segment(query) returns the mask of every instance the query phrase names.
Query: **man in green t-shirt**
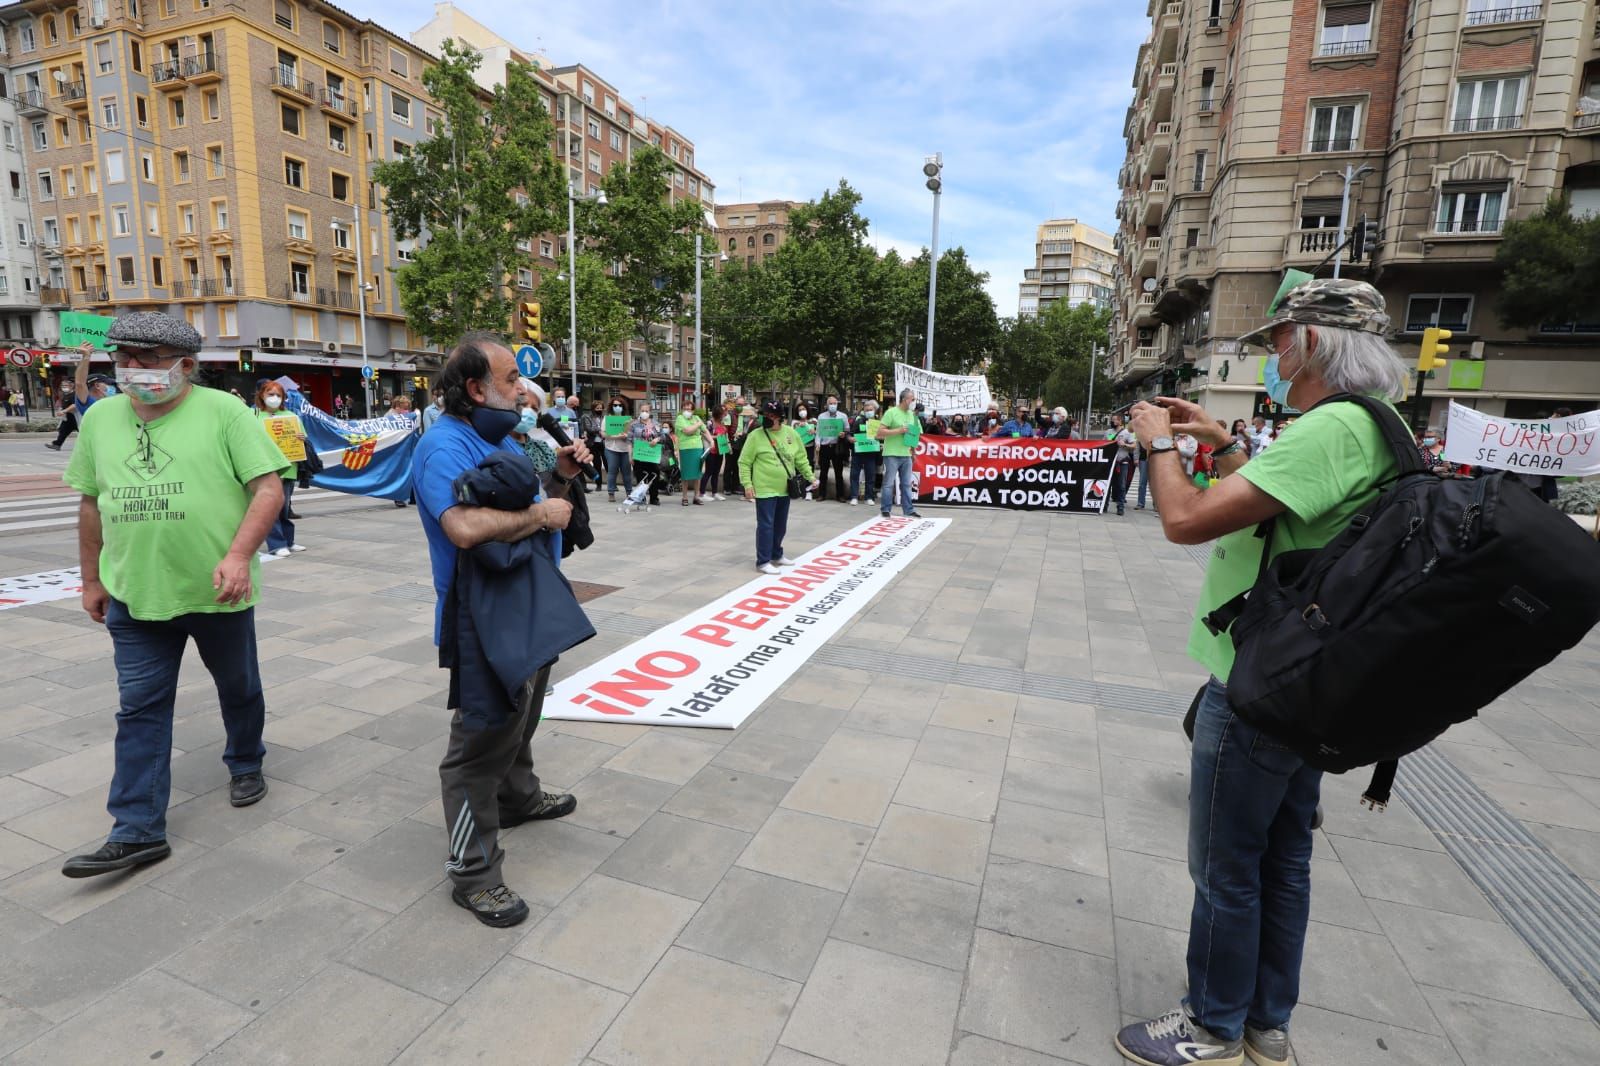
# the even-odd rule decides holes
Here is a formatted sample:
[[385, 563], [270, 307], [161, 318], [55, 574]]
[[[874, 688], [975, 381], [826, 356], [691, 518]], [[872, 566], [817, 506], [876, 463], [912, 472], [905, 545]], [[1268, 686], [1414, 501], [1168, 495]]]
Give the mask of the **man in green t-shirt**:
[[111, 635], [119, 690], [114, 768], [107, 807], [115, 822], [107, 842], [95, 852], [66, 859], [62, 872], [70, 877], [87, 877], [159, 861], [171, 853], [165, 834], [175, 695], [183, 653], [191, 637], [216, 685], [227, 740], [222, 757], [230, 772], [229, 800], [235, 807], [256, 803], [266, 794], [263, 761], [264, 700], [258, 666], [253, 614], [259, 580], [257, 551], [284, 502], [280, 476], [289, 463], [250, 410], [227, 393], [191, 385], [202, 338], [188, 324], [157, 311], [119, 316], [107, 334], [121, 394], [101, 400], [86, 413], [64, 480], [81, 495], [78, 531], [83, 607]]
[[[1408, 371], [1383, 338], [1389, 322], [1382, 296], [1366, 282], [1317, 278], [1290, 291], [1267, 324], [1240, 340], [1269, 349], [1263, 384], [1273, 402], [1306, 412], [1291, 433], [1247, 463], [1242, 445], [1194, 403], [1172, 399], [1135, 405], [1130, 423], [1149, 457], [1150, 478], [1167, 538], [1182, 544], [1215, 543], [1187, 649], [1212, 675], [1197, 704], [1190, 780], [1189, 868], [1196, 887], [1187, 952], [1188, 995], [1175, 1011], [1153, 1021], [1126, 1026], [1117, 1036], [1117, 1047], [1128, 1059], [1165, 1066], [1197, 1062], [1286, 1062], [1290, 1057], [1287, 1028], [1297, 997], [1310, 903], [1310, 863], [1321, 773], [1234, 714], [1226, 690], [1235, 657], [1231, 637], [1211, 633], [1199, 620], [1255, 584], [1265, 543], [1254, 531], [1271, 519], [1270, 553], [1322, 547], [1340, 533], [1394, 472], [1394, 460], [1374, 419], [1354, 403], [1318, 404], [1337, 393], [1366, 394], [1394, 402], [1406, 394]], [[1213, 446], [1221, 481], [1203, 490], [1186, 478], [1173, 437], [1181, 432]]]
[[900, 391], [897, 405], [885, 412], [877, 431], [877, 438], [882, 441], [884, 469], [880, 506], [881, 517], [890, 517], [895, 493], [895, 486], [899, 484], [902, 510], [906, 517], [922, 517], [915, 511], [915, 498], [912, 485], [913, 453], [921, 432], [921, 421], [912, 409], [916, 396], [911, 388]]

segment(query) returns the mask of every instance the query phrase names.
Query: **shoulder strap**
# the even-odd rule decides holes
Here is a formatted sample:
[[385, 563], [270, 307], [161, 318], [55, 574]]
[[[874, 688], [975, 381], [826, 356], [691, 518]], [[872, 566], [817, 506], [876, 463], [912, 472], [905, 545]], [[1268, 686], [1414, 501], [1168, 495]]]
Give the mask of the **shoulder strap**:
[[773, 452], [780, 462], [788, 477], [794, 477], [794, 472], [787, 460], [777, 446], [771, 435], [770, 431], [763, 427], [763, 432], [766, 437]]
[[1313, 406], [1312, 410], [1327, 403], [1342, 402], [1354, 403], [1364, 409], [1377, 422], [1380, 432], [1395, 458], [1400, 475], [1427, 471], [1410, 431], [1392, 408], [1383, 402], [1368, 396], [1349, 393], [1340, 393], [1328, 397]]

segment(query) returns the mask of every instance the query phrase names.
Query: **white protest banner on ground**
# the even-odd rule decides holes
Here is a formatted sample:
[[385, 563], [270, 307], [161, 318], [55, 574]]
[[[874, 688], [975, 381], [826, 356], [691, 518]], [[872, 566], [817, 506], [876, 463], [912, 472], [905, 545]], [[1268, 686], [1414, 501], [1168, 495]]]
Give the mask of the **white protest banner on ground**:
[[78, 596], [83, 591], [79, 567], [75, 567], [29, 575], [0, 579], [0, 611]]
[[544, 704], [544, 718], [629, 724], [735, 728], [748, 717], [948, 526], [950, 519], [887, 518], [865, 523], [818, 546], [778, 575], [760, 577], [559, 682]]
[[898, 362], [895, 367], [895, 399], [906, 388], [911, 388], [929, 416], [935, 413], [973, 413], [985, 411], [993, 403], [987, 379], [981, 375], [967, 376], [952, 375], [929, 371]]
[[1451, 401], [1444, 456], [1448, 461], [1471, 466], [1561, 477], [1576, 477], [1600, 474], [1600, 410], [1559, 418], [1520, 420], [1490, 416]]

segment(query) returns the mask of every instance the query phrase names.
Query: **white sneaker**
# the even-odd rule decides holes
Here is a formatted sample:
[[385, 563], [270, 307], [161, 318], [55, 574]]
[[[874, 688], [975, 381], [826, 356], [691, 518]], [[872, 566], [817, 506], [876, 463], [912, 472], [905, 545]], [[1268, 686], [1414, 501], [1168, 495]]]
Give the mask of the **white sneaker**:
[[726, 496], [719, 494], [713, 494], [712, 498], [716, 501], [726, 501]]
[[275, 556], [281, 558], [287, 558], [291, 553], [289, 547], [285, 547], [279, 549], [272, 553]]
[[770, 575], [776, 575], [781, 572], [778, 567], [770, 563], [765, 563], [757, 567], [758, 571]]
[[275, 554], [264, 552], [258, 555], [258, 561], [262, 563], [273, 561], [276, 559]]
[[775, 561], [777, 566], [792, 566], [796, 565], [794, 561], [785, 555]]
[[306, 547], [297, 543], [289, 545], [288, 550], [293, 553], [298, 553], [306, 551]]
[[850, 506], [855, 506], [859, 505], [859, 500], [853, 497], [849, 501]]

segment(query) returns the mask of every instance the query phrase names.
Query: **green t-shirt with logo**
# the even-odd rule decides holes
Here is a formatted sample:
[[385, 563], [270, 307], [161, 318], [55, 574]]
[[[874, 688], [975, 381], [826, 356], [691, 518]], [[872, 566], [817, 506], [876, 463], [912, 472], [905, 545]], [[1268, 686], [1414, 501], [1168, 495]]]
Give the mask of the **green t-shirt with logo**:
[[[907, 427], [920, 430], [920, 423], [914, 413], [896, 406], [889, 409], [883, 416], [881, 422], [884, 429], [892, 430]], [[913, 454], [911, 435], [896, 435], [883, 438], [883, 455], [888, 456], [909, 456]]]
[[251, 596], [235, 605], [218, 604], [211, 574], [229, 549], [250, 503], [247, 482], [266, 473], [282, 474], [288, 462], [249, 409], [228, 393], [196, 386], [174, 409], [147, 423], [140, 423], [126, 394], [109, 397], [93, 405], [81, 421], [79, 437], [63, 479], [69, 487], [97, 500], [104, 540], [99, 562], [101, 582], [138, 620], [161, 621], [189, 613], [227, 613], [253, 606], [259, 589], [259, 561], [251, 550]]
[[[1273, 557], [1288, 550], [1322, 547], [1346, 528], [1353, 517], [1377, 496], [1377, 484], [1395, 474], [1395, 461], [1374, 418], [1354, 403], [1334, 403], [1315, 408], [1297, 420], [1291, 430], [1240, 468], [1237, 474], [1287, 507], [1277, 519], [1272, 538]], [[1222, 536], [1215, 543], [1202, 585], [1197, 614], [1188, 643], [1189, 655], [1226, 683], [1236, 653], [1230, 635], [1213, 636], [1200, 619], [1254, 585], [1259, 572], [1263, 542], [1251, 527]]]
[[677, 451], [704, 449], [704, 444], [702, 434], [705, 424], [703, 420], [694, 414], [685, 415], [680, 412], [674, 419], [674, 443]]

